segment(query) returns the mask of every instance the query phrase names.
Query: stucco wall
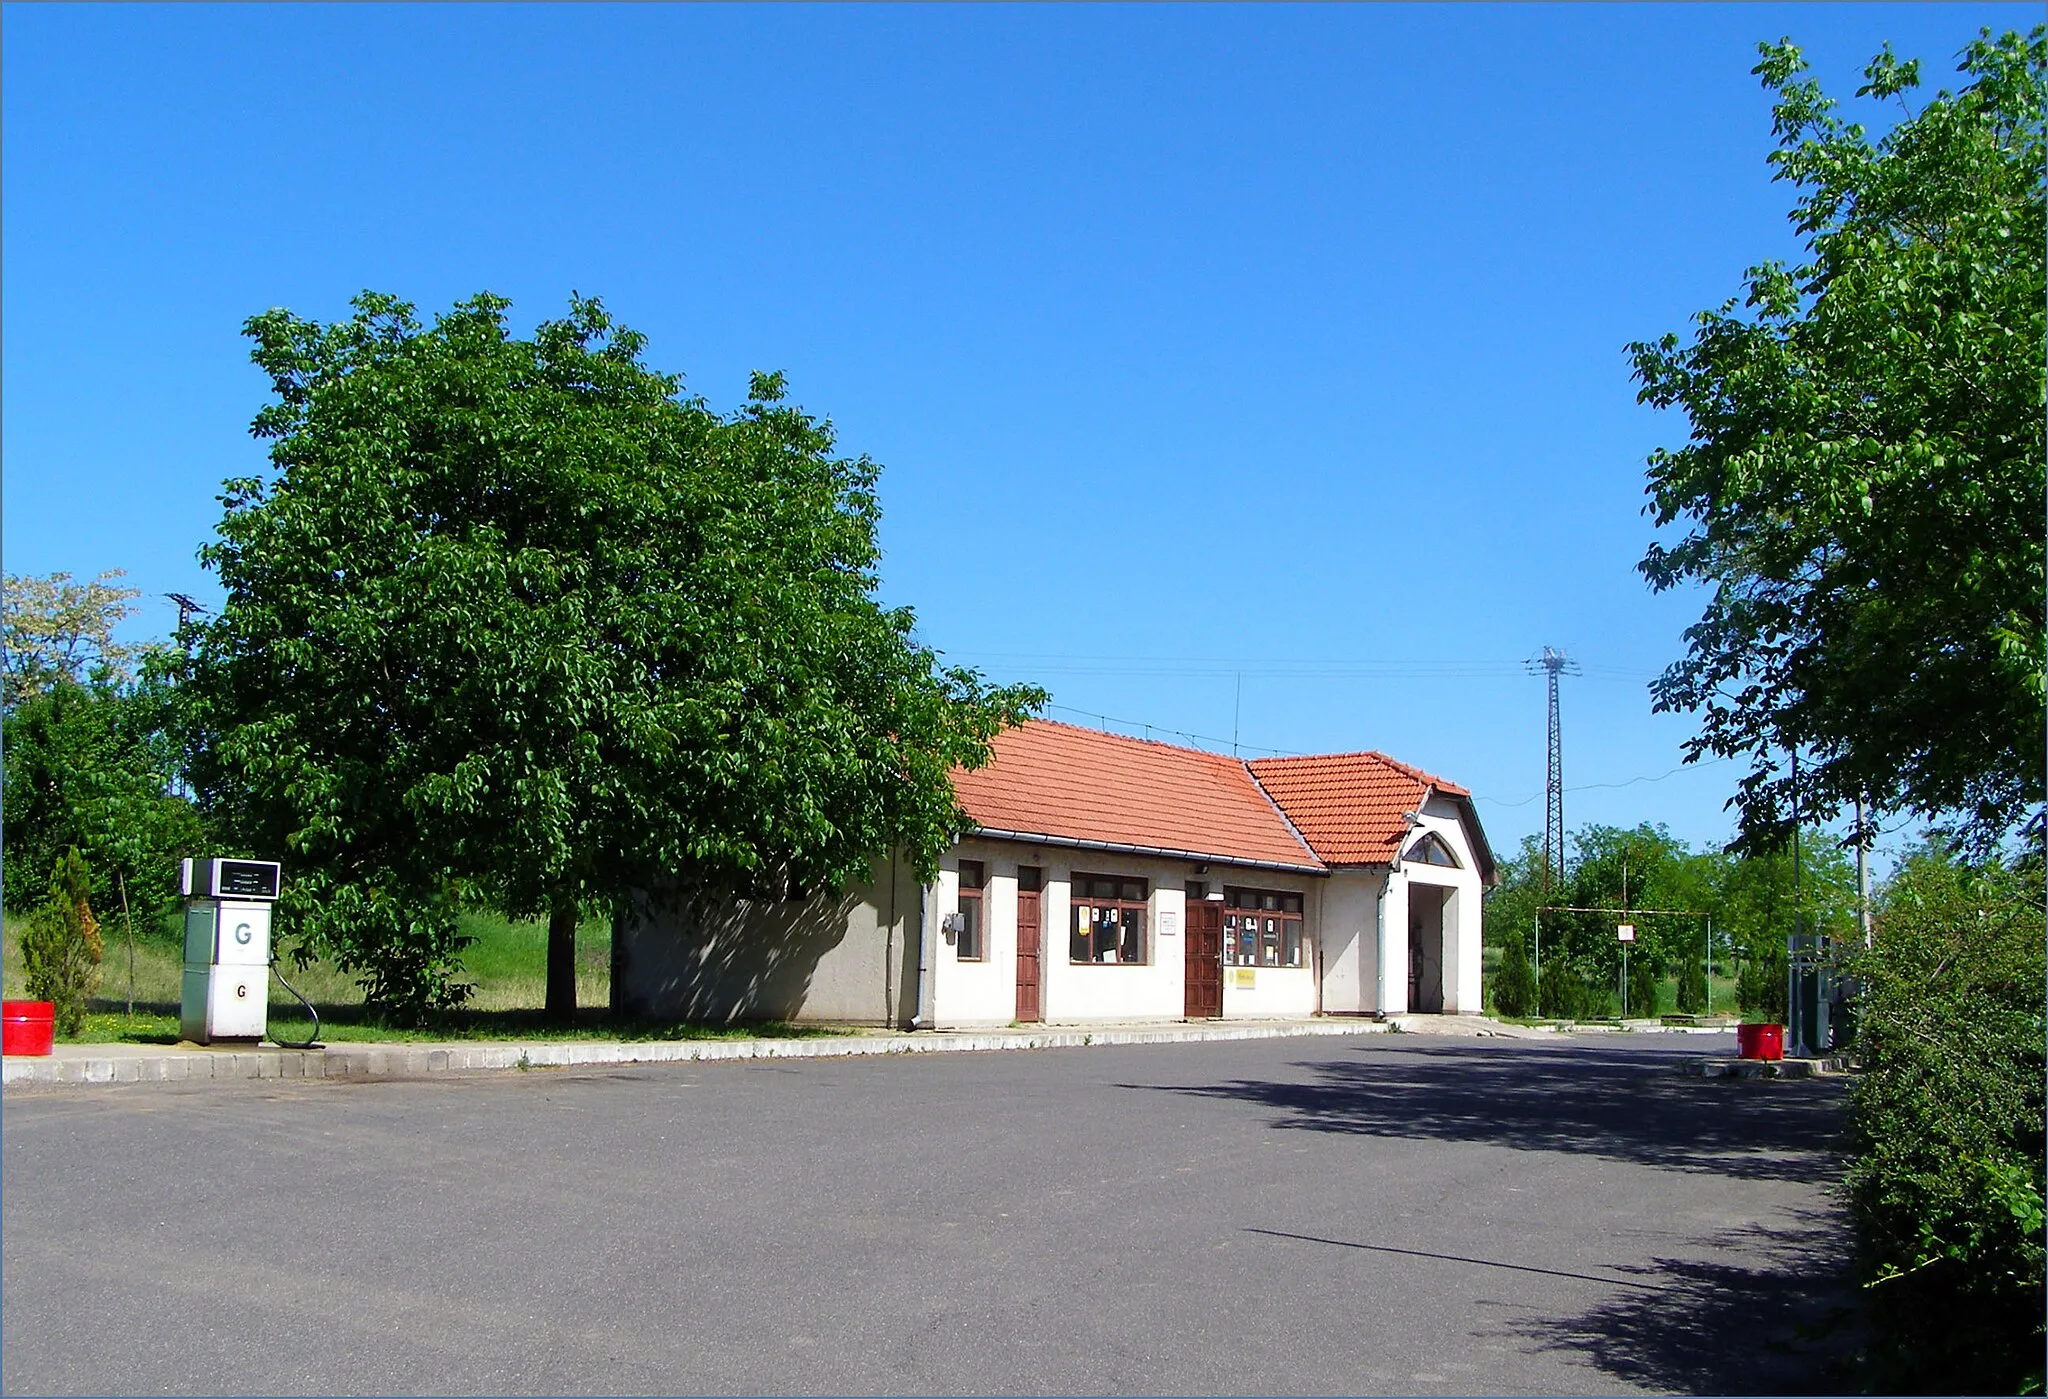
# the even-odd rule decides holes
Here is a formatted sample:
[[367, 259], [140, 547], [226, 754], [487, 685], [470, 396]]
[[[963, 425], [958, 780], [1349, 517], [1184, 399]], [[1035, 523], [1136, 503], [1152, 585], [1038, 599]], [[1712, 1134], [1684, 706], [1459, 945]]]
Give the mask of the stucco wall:
[[1315, 975], [1312, 967], [1294, 968], [1243, 968], [1227, 966], [1223, 969], [1223, 1014], [1225, 1018], [1293, 1018], [1313, 1015], [1317, 1009]]
[[[929, 892], [934, 1023], [942, 1027], [1007, 1025], [1015, 1016], [1017, 872], [1020, 865], [1045, 867], [1032, 848], [984, 841], [968, 841], [943, 858], [940, 877]], [[943, 918], [958, 909], [958, 867], [961, 859], [980, 860], [985, 868], [983, 939], [986, 953], [981, 961], [961, 960], [956, 938], [942, 931]]]
[[[614, 936], [615, 1006], [633, 1016], [716, 1021], [774, 1019], [906, 1024], [919, 1008], [919, 917], [929, 966], [930, 1022], [940, 1027], [1006, 1025], [1015, 1017], [1017, 873], [1021, 865], [1042, 870], [1041, 1006], [1048, 1023], [1182, 1018], [1185, 1006], [1185, 881], [1303, 893], [1308, 945], [1303, 969], [1257, 968], [1247, 988], [1225, 967], [1223, 1013], [1229, 1018], [1407, 1011], [1408, 891], [1412, 883], [1444, 887], [1444, 1009], [1476, 1012], [1481, 1006], [1479, 939], [1480, 878], [1454, 805], [1433, 801], [1420, 816], [1423, 825], [1443, 838], [1462, 864], [1458, 869], [1406, 861], [1398, 872], [1373, 867], [1336, 870], [1327, 878], [1170, 859], [1073, 850], [1029, 843], [970, 839], [944, 857], [937, 881], [921, 889], [901, 861], [879, 861], [873, 879], [833, 900], [741, 902], [711, 913], [686, 913], [642, 901]], [[1143, 965], [1076, 964], [1069, 959], [1070, 879], [1076, 872], [1147, 880], [1149, 961]], [[985, 863], [984, 959], [964, 962], [941, 923], [958, 905], [958, 863], [963, 857]]]
[[[1228, 885], [1304, 893], [1310, 939], [1316, 936], [1318, 877], [1211, 864], [1199, 874], [1195, 862], [970, 838], [944, 859], [939, 880], [929, 889], [934, 1021], [941, 1028], [1007, 1024], [1015, 1017], [1017, 870], [1021, 864], [1042, 870], [1041, 1006], [1047, 1024], [1182, 1018], [1185, 1008], [1186, 882], [1201, 879], [1215, 892]], [[1149, 961], [1142, 965], [1075, 963], [1069, 957], [1074, 873], [1146, 879]], [[1317, 1001], [1312, 945], [1302, 969], [1258, 969], [1256, 989], [1238, 991], [1226, 969], [1223, 1011], [1226, 1017], [1312, 1015]], [[945, 914], [958, 908], [958, 861], [982, 860], [987, 874], [984, 897], [987, 955], [982, 962], [961, 961], [955, 940], [936, 933]]]
[[[1482, 1009], [1480, 907], [1483, 886], [1475, 857], [1453, 802], [1434, 796], [1421, 811], [1421, 826], [1443, 838], [1461, 864], [1457, 869], [1404, 861], [1402, 874], [1410, 881], [1445, 887], [1443, 953], [1445, 1012], [1477, 1013]], [[1402, 959], [1390, 965], [1405, 968], [1407, 919], [1405, 905], [1398, 925], [1403, 931]], [[1396, 926], [1389, 910], [1389, 930]]]
[[1378, 892], [1383, 880], [1380, 872], [1354, 869], [1334, 871], [1321, 890], [1318, 934], [1322, 945], [1322, 1009], [1328, 1013], [1368, 1013], [1376, 1009], [1375, 966]]
[[901, 860], [877, 860], [873, 878], [838, 895], [801, 901], [739, 900], [712, 907], [678, 907], [668, 900], [638, 899], [614, 931], [612, 1004], [619, 1013], [638, 1017], [713, 1022], [775, 1020], [904, 1025], [916, 1009], [917, 929], [922, 890]]

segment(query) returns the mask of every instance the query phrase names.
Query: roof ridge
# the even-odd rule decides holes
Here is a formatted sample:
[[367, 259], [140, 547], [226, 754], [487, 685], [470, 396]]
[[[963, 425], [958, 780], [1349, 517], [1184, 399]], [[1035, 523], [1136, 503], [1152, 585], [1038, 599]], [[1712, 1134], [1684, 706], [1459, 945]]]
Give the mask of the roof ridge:
[[1327, 865], [1328, 861], [1313, 847], [1285, 810], [1253, 772], [1249, 761], [1240, 760], [1246, 774], [1253, 786], [1265, 800], [1303, 849], [1320, 865]]
[[1274, 766], [1285, 764], [1317, 763], [1343, 759], [1366, 758], [1374, 759], [1415, 780], [1436, 789], [1445, 790], [1451, 794], [1467, 794], [1462, 785], [1443, 778], [1378, 750], [1355, 750], [1341, 753], [1291, 755], [1247, 760], [1248, 765], [1264, 764]]
[[1148, 746], [1201, 756], [1227, 765], [1240, 763], [1244, 760], [1207, 749], [1172, 743], [1160, 739], [1142, 738], [1063, 721], [1034, 717], [1023, 721], [1028, 725], [1040, 725], [1059, 728], [1094, 737], [1118, 742]]

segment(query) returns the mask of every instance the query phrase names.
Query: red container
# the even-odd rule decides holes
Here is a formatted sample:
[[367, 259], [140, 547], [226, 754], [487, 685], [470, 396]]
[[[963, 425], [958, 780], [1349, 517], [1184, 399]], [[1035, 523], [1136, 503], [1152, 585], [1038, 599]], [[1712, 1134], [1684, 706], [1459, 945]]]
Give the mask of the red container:
[[8, 1056], [48, 1056], [53, 1052], [54, 1032], [54, 1007], [52, 1003], [41, 1001], [0, 1001], [0, 1052]]
[[1737, 1026], [1738, 1054], [1740, 1058], [1758, 1060], [1782, 1060], [1784, 1053], [1783, 1026], [1775, 1023], [1745, 1024]]

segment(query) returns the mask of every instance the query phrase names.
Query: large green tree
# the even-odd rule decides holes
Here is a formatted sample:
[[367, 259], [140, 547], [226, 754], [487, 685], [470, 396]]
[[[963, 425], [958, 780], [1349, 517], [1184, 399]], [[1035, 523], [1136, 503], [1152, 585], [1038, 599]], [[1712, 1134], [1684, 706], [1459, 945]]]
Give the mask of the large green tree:
[[1808, 253], [1796, 266], [1770, 261], [1748, 270], [1744, 297], [1699, 315], [1690, 344], [1673, 336], [1631, 346], [1642, 402], [1687, 414], [1691, 440], [1649, 458], [1649, 510], [1660, 527], [1683, 523], [1682, 535], [1651, 547], [1640, 567], [1657, 590], [1702, 583], [1712, 590], [1702, 619], [1686, 632], [1687, 654], [1654, 684], [1656, 708], [1701, 716], [1687, 755], [1742, 757], [1751, 765], [1734, 798], [1745, 840], [1758, 850], [1779, 847], [1794, 820], [1830, 816], [1861, 796], [1873, 811], [1910, 810], [1995, 840], [2040, 811], [2043, 798], [2044, 190], [2043, 104], [2044, 30], [1974, 41], [1961, 55], [1962, 87], [1914, 105], [1919, 67], [1882, 52], [1857, 95], [1896, 106], [1880, 140], [1840, 118], [1790, 41], [1764, 46], [1757, 72], [1775, 96], [1775, 176], [1798, 189], [1792, 217]]
[[88, 685], [60, 676], [9, 707], [0, 723], [0, 750], [4, 750], [5, 842], [0, 847], [0, 876], [8, 908], [21, 911], [31, 907], [45, 890], [53, 868], [69, 847], [79, 849], [90, 872], [92, 901], [104, 912], [128, 911], [145, 936], [156, 934], [176, 901], [177, 862], [181, 856], [203, 853], [206, 831], [192, 803], [176, 792], [177, 754], [168, 732], [173, 693], [153, 668], [138, 682], [122, 686], [104, 674]]
[[168, 658], [160, 644], [116, 642], [114, 630], [136, 614], [139, 590], [117, 585], [124, 572], [114, 568], [83, 584], [64, 572], [41, 576], [6, 575], [0, 586], [0, 636], [4, 636], [4, 686], [0, 686], [0, 749], [6, 838], [0, 844], [0, 879], [8, 909], [26, 911], [41, 897], [53, 869], [68, 849], [76, 846], [90, 875], [90, 898], [103, 910], [129, 912], [149, 936], [175, 904], [177, 859], [202, 851], [205, 833], [192, 804], [179, 794], [177, 752], [167, 728], [174, 697], [167, 680]]
[[644, 341], [587, 298], [525, 339], [508, 329], [505, 299], [479, 294], [423, 326], [405, 302], [365, 293], [351, 319], [326, 326], [273, 310], [246, 326], [275, 395], [253, 427], [271, 446], [273, 475], [229, 482], [219, 540], [201, 552], [227, 593], [218, 616], [193, 627], [187, 711], [199, 790], [245, 843], [293, 862], [292, 923], [415, 1010], [448, 999], [455, 900], [485, 895], [510, 915], [549, 918], [548, 1009], [574, 1011], [574, 936], [580, 910], [610, 913], [639, 889], [689, 898], [816, 891], [864, 876], [876, 853], [902, 849], [927, 877], [963, 818], [948, 771], [986, 762], [989, 739], [1043, 702], [1038, 690], [991, 687], [915, 642], [911, 611], [878, 603], [877, 467], [836, 453], [830, 425], [785, 404], [780, 376], [757, 374], [746, 406], [722, 415], [640, 360]]

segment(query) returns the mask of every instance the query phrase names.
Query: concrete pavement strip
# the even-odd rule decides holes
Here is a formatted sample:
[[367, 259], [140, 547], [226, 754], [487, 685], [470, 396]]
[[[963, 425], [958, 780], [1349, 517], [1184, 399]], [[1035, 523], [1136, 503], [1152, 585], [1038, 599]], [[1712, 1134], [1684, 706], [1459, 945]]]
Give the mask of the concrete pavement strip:
[[1333, 1019], [1206, 1026], [1162, 1025], [1065, 1026], [1034, 1030], [864, 1032], [809, 1038], [760, 1038], [654, 1041], [449, 1041], [398, 1043], [341, 1042], [315, 1049], [250, 1046], [62, 1044], [48, 1057], [8, 1057], [0, 1065], [0, 1081], [5, 1087], [223, 1079], [322, 1078], [355, 1079], [629, 1064], [1059, 1048], [1114, 1044], [1153, 1044], [1384, 1033], [1390, 1026], [1369, 1020]]
[[[1386, 1022], [1349, 1018], [1249, 1022], [1213, 1025], [1141, 1024], [915, 1032], [864, 1031], [812, 1038], [757, 1038], [660, 1041], [527, 1041], [343, 1042], [313, 1049], [242, 1045], [209, 1047], [193, 1045], [61, 1044], [52, 1055], [0, 1060], [0, 1085], [16, 1087], [237, 1079], [367, 1079], [608, 1065], [944, 1052], [973, 1052], [1401, 1033], [1523, 1039], [1554, 1037], [1550, 1026], [1513, 1026], [1475, 1016], [1392, 1016]], [[1670, 1028], [1643, 1025], [1643, 1033]]]

